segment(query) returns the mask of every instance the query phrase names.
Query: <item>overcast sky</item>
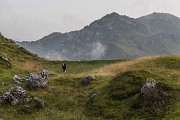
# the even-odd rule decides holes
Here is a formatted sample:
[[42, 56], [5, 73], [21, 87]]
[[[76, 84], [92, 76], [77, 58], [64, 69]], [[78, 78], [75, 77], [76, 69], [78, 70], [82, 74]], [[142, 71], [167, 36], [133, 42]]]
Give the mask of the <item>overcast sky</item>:
[[81, 29], [85, 26], [88, 25], [95, 20], [99, 19], [105, 15], [114, 12], [116, 12], [121, 15], [126, 15], [135, 18], [155, 12], [159, 12], [170, 13], [180, 17], [180, 0], [0, 0], [0, 32], [5, 36], [14, 40], [36, 40], [41, 38], [44, 36], [49, 34], [53, 32], [62, 32], [62, 33]]

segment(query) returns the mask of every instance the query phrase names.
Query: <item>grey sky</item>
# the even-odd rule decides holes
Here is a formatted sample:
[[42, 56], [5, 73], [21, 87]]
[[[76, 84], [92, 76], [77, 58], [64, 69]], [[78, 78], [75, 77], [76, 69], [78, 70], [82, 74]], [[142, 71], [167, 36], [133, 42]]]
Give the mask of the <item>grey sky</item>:
[[100, 18], [105, 15], [112, 12], [116, 12], [122, 15], [126, 15], [134, 18], [149, 14], [153, 12], [159, 12], [170, 13], [180, 17], [180, 0], [0, 0], [0, 32], [8, 38], [16, 40], [36, 40], [41, 38], [44, 36], [49, 34], [53, 32], [62, 32], [62, 33], [81, 29], [85, 26], [88, 25], [95, 20]]

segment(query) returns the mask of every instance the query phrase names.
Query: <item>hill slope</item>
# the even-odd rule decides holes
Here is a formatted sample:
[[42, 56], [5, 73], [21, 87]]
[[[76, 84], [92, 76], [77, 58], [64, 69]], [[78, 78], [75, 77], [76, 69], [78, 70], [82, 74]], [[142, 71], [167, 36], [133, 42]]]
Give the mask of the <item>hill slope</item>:
[[180, 48], [180, 18], [174, 16], [169, 14], [163, 13], [155, 13], [135, 19], [127, 16], [123, 16], [116, 13], [112, 13], [105, 16], [100, 19], [93, 22], [89, 25], [85, 27], [81, 30], [62, 34], [63, 33], [53, 33], [47, 36], [46, 36], [39, 40], [34, 42], [18, 42], [16, 43], [24, 47], [34, 53], [38, 54], [39, 56], [46, 57], [52, 59], [61, 59], [78, 60], [85, 59], [83, 60], [96, 59], [107, 59], [130, 58], [152, 55], [171, 54], [180, 54]]
[[[76, 119], [80, 120], [95, 119], [101, 120], [108, 119], [150, 119], [162, 119], [166, 120], [173, 119], [180, 119], [180, 70], [180, 55], [172, 56], [147, 57], [131, 60], [110, 60], [88, 61], [50, 61], [39, 58], [35, 55], [15, 45], [13, 41], [5, 38], [1, 35], [0, 39], [1, 43], [0, 76], [0, 95], [4, 92], [9, 90], [12, 86], [12, 77], [16, 74], [22, 77], [27, 77], [30, 72], [34, 72], [46, 69], [51, 73], [49, 77], [48, 87], [43, 89], [29, 90], [24, 83], [18, 84], [26, 90], [30, 96], [35, 96], [45, 101], [45, 108], [41, 109], [33, 109], [28, 113], [23, 111], [23, 107], [20, 103], [15, 106], [0, 103], [0, 118], [8, 120], [22, 120], [24, 119], [29, 120], [36, 119], [40, 120], [57, 119], [61, 119], [65, 120]], [[146, 81], [146, 79], [155, 79], [157, 84], [157, 88], [161, 96], [150, 97], [152, 98], [146, 102], [140, 93], [140, 89]], [[88, 75], [92, 75], [97, 78], [87, 86], [83, 86], [81, 83], [82, 79]], [[67, 63], [69, 67], [66, 75], [63, 74], [60, 67], [63, 62]], [[48, 116], [47, 113], [50, 108], [53, 110], [52, 116]]]
[[5, 60], [7, 62], [7, 66], [9, 64], [13, 64], [13, 62], [20, 61], [31, 60], [35, 59], [39, 59], [37, 55], [31, 53], [22, 47], [20, 47], [17, 45], [16, 44], [14, 41], [6, 38], [2, 35], [0, 33], [0, 55], [1, 63], [0, 65], [2, 66], [6, 66]]

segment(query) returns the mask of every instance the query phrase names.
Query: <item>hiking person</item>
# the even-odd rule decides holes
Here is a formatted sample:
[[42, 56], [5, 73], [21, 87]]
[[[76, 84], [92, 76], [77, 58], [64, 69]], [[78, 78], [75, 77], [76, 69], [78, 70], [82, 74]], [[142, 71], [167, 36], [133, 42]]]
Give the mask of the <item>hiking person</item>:
[[66, 74], [68, 66], [66, 66], [68, 65], [64, 63], [63, 62], [62, 67], [64, 74]]

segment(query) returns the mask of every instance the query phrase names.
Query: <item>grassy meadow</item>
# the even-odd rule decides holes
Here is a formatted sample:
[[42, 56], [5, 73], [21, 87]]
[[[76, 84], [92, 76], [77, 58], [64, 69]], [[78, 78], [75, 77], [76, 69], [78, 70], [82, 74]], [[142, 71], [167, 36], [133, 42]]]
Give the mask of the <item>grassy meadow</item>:
[[[34, 108], [28, 113], [24, 112], [20, 103], [15, 106], [12, 106], [8, 104], [0, 104], [0, 118], [7, 120], [60, 120], [157, 120], [161, 119], [164, 120], [180, 120], [180, 55], [146, 57], [129, 60], [106, 60], [84, 61], [52, 61], [40, 58], [36, 55], [30, 53], [22, 48], [15, 45], [13, 41], [6, 39], [1, 35], [0, 42], [0, 94], [9, 90], [12, 86], [12, 78], [15, 74], [21, 77], [27, 77], [32, 72], [37, 72], [45, 69], [49, 71], [50, 75], [49, 76], [48, 87], [43, 89], [31, 90], [25, 87], [25, 83], [19, 84], [27, 91], [30, 96], [35, 96], [45, 101], [45, 107], [42, 109]], [[157, 88], [162, 92], [162, 96], [157, 98], [152, 98], [152, 104], [145, 105], [140, 93], [141, 88], [147, 79], [155, 79], [157, 83]], [[88, 85], [84, 87], [81, 83], [82, 79], [89, 75], [97, 77]], [[62, 63], [68, 63], [68, 70], [67, 74], [63, 74], [61, 67]], [[159, 107], [158, 105], [161, 101], [165, 101], [166, 107]], [[52, 116], [48, 116], [47, 111], [51, 108], [53, 112]]]

